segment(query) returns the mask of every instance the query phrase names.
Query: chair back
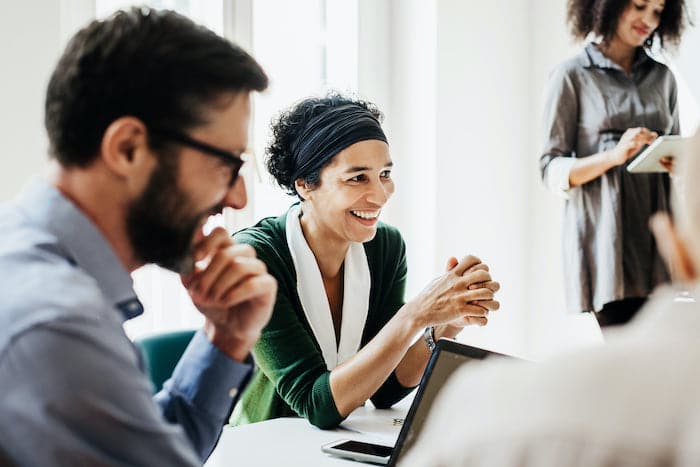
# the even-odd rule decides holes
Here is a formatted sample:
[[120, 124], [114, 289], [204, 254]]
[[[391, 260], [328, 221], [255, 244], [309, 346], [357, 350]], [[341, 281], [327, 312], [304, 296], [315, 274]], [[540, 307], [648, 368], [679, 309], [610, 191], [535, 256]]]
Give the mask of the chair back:
[[135, 343], [141, 352], [147, 373], [151, 380], [154, 389], [154, 393], [160, 391], [164, 383], [172, 374], [184, 351], [194, 335], [195, 330], [186, 330], [159, 334], [136, 340]]

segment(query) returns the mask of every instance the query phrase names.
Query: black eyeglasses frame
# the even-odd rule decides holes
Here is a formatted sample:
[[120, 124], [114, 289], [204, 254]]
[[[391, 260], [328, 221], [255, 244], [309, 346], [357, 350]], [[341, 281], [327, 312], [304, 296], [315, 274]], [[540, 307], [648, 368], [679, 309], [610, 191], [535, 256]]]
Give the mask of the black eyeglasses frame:
[[224, 150], [192, 138], [185, 134], [176, 131], [158, 128], [148, 128], [152, 134], [197, 150], [204, 154], [215, 157], [232, 166], [232, 172], [229, 186], [233, 186], [238, 177], [241, 168], [245, 162], [243, 158], [229, 151]]

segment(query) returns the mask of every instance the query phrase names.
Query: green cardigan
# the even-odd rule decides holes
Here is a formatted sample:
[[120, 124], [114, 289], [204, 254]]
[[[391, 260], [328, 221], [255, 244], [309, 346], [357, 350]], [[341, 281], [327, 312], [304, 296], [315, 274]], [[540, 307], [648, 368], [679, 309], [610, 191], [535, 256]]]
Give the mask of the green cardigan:
[[[267, 266], [268, 270], [278, 281], [278, 292], [272, 317], [253, 350], [257, 370], [233, 412], [230, 423], [237, 425], [288, 416], [302, 416], [318, 427], [326, 429], [336, 427], [343, 419], [337, 409], [330, 390], [329, 374], [319, 346], [305, 316], [297, 291], [296, 273], [286, 239], [286, 214], [279, 217], [262, 219], [257, 225], [234, 234], [235, 242], [249, 244], [255, 248], [257, 255]], [[361, 342], [361, 347], [374, 337], [404, 303], [406, 272], [405, 244], [397, 229], [379, 222], [376, 236], [364, 245], [370, 271], [371, 281], [369, 308]], [[388, 408], [400, 400], [413, 389], [401, 386], [393, 372], [370, 399], [378, 408]]]

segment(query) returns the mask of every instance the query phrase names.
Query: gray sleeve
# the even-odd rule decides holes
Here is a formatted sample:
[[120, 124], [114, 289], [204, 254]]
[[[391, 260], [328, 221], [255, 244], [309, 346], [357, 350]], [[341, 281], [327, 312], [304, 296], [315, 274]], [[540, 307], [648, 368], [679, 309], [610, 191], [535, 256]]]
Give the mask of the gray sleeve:
[[[441, 467], [451, 465], [458, 465], [464, 467], [502, 467], [506, 466], [529, 467], [588, 467], [595, 466], [638, 467], [656, 467], [673, 464], [664, 454], [633, 446], [616, 444], [611, 446], [604, 442], [597, 442], [571, 436], [564, 430], [560, 433], [534, 434], [526, 439], [512, 439], [507, 436], [497, 437], [477, 443], [464, 442], [458, 452], [450, 452], [448, 456], [427, 452], [422, 453], [416, 449], [410, 453], [410, 459], [400, 463], [401, 467]], [[685, 465], [680, 463], [672, 465]]]
[[669, 134], [674, 135], [680, 134], [680, 122], [679, 115], [678, 98], [678, 94], [677, 83], [673, 74], [669, 71], [671, 73], [670, 80], [669, 107], [671, 111], [672, 121], [672, 128]]
[[[222, 425], [219, 421], [228, 411], [213, 418], [209, 413], [198, 413], [198, 408], [192, 401], [197, 392], [175, 384], [171, 401], [164, 406], [178, 415], [165, 418], [153, 400], [149, 381], [136, 364], [134, 349], [124, 334], [119, 335], [112, 327], [93, 321], [57, 321], [36, 327], [20, 335], [0, 358], [0, 392], [5, 396], [0, 405], [3, 421], [0, 425], [0, 438], [8, 457], [30, 465], [154, 465], [185, 466], [202, 465], [202, 453], [208, 454], [216, 442]], [[200, 429], [202, 424], [219, 424], [217, 428]], [[182, 424], [178, 417], [188, 419]]]
[[578, 100], [577, 91], [570, 72], [565, 66], [559, 66], [550, 77], [545, 97], [544, 116], [542, 126], [543, 134], [542, 152], [540, 158], [540, 168], [543, 181], [548, 188], [555, 193], [566, 196], [566, 192], [569, 188], [569, 172], [574, 162], [578, 122]]
[[[580, 355], [558, 364], [556, 371], [550, 366], [531, 367], [529, 363], [512, 360], [494, 360], [465, 364], [452, 375], [433, 403], [430, 412], [416, 441], [398, 464], [402, 467], [440, 467], [456, 465], [466, 467], [561, 467], [617, 466], [622, 467], [656, 467], [669, 464], [668, 453], [659, 448], [665, 443], [641, 442], [650, 432], [630, 435], [619, 425], [608, 425], [615, 417], [607, 418], [603, 413], [609, 406], [597, 411], [597, 399], [589, 389], [602, 381], [609, 381], [611, 373], [600, 369], [618, 370], [616, 365], [603, 366], [603, 357], [615, 357], [602, 354], [596, 365]], [[622, 426], [630, 429], [635, 426], [633, 421], [625, 420]]]

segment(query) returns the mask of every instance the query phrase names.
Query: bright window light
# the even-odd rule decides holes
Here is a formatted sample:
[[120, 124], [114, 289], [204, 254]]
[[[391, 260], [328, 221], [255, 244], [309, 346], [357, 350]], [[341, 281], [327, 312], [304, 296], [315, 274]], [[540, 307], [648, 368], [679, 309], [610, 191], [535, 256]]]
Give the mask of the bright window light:
[[[158, 9], [167, 9], [176, 11], [181, 14], [190, 18], [197, 23], [202, 24], [221, 35], [223, 34], [223, 1], [173, 0], [150, 0], [136, 3]], [[95, 4], [96, 18], [104, 18], [119, 9], [127, 9], [136, 4], [131, 0], [96, 0]]]
[[296, 0], [292, 2], [281, 2], [277, 0], [254, 0], [253, 5], [253, 54], [270, 76], [270, 87], [264, 94], [256, 96], [254, 123], [254, 147], [260, 178], [254, 181], [252, 198], [253, 218], [257, 220], [267, 216], [278, 216], [295, 200], [286, 195], [269, 177], [263, 165], [264, 149], [270, 137], [269, 129], [271, 118], [298, 100], [311, 95], [322, 95], [330, 89], [348, 93], [357, 93], [358, 59], [358, 0]]
[[[271, 182], [262, 163], [264, 148], [269, 138], [269, 126], [272, 116], [304, 96], [324, 94], [329, 88], [354, 94], [357, 90], [357, 47], [358, 41], [357, 0], [297, 0], [290, 2], [275, 0], [253, 0], [252, 5], [252, 53], [269, 75], [271, 82], [269, 90], [255, 98], [252, 145], [257, 156], [255, 164], [246, 164], [242, 173], [248, 179], [250, 214], [247, 218], [256, 221], [265, 216], [280, 215], [294, 201]], [[151, 265], [140, 269], [133, 274], [136, 291], [149, 312], [126, 323], [125, 330], [133, 338], [164, 331], [202, 326], [202, 317], [194, 308], [177, 275]], [[151, 0], [140, 3], [158, 9], [171, 9], [223, 35], [224, 31], [224, 1], [168, 0]], [[95, 13], [98, 18], [104, 18], [119, 9], [129, 8], [134, 2], [127, 0], [95, 0]], [[242, 228], [236, 213], [227, 212], [225, 216], [213, 216], [204, 228], [209, 231], [215, 227], [226, 224], [229, 228]], [[254, 177], [255, 168], [259, 175]]]

